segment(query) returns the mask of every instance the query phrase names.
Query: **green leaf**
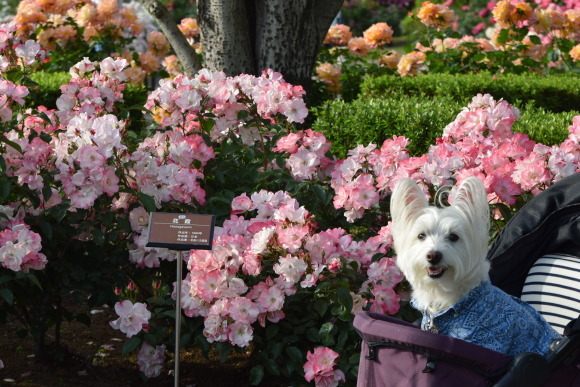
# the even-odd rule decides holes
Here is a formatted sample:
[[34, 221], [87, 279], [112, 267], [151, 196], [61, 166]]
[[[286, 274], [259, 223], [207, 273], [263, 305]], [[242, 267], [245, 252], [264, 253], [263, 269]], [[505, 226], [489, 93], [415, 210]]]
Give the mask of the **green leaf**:
[[53, 125], [50, 119], [47, 114], [43, 112], [39, 112], [36, 116], [42, 119], [49, 124]]
[[51, 187], [47, 184], [46, 186], [45, 184], [42, 190], [43, 200], [46, 202], [50, 199], [52, 195], [52, 191]]
[[200, 334], [195, 336], [195, 345], [202, 350], [203, 353], [206, 354], [208, 353], [211, 347], [209, 342], [207, 340], [203, 335]]
[[509, 31], [506, 29], [502, 29], [498, 35], [497, 39], [498, 43], [502, 44], [507, 42], [509, 38]]
[[330, 304], [326, 301], [320, 300], [314, 303], [314, 308], [318, 313], [321, 316], [319, 317], [323, 317], [326, 313], [328, 309], [329, 305]]
[[181, 343], [182, 347], [186, 347], [189, 343], [191, 339], [191, 333], [187, 332], [181, 336]]
[[14, 300], [14, 296], [11, 290], [10, 290], [6, 288], [2, 288], [1, 290], [0, 288], [0, 296], [10, 305], [12, 304]]
[[148, 344], [153, 347], [156, 347], [158, 341], [156, 336], [152, 334], [145, 334], [144, 337], [144, 339], [147, 343]]
[[558, 39], [557, 44], [559, 49], [563, 52], [567, 52], [571, 51], [574, 46], [575, 46], [575, 42], [573, 40], [569, 39]]
[[0, 142], [3, 142], [16, 150], [20, 153], [22, 154], [23, 153], [22, 149], [19, 144], [16, 143], [3, 136], [0, 136]]
[[14, 83], [19, 83], [23, 76], [23, 73], [17, 69], [12, 69], [14, 70], [10, 70], [4, 73], [4, 78]]
[[237, 118], [240, 120], [245, 119], [247, 116], [248, 118], [249, 112], [246, 110], [240, 110], [237, 115]]
[[268, 352], [273, 356], [271, 357], [275, 358], [279, 357], [282, 352], [283, 347], [282, 343], [278, 342], [270, 342], [272, 343], [268, 343]]
[[303, 358], [302, 353], [297, 347], [291, 346], [286, 348], [286, 352], [289, 357], [293, 362], [297, 363], [301, 363], [303, 362]]
[[349, 291], [341, 287], [338, 287], [336, 291], [339, 304], [343, 306], [347, 311], [351, 311], [353, 307], [353, 301], [352, 297], [349, 292]]
[[34, 274], [30, 274], [30, 273], [25, 277], [29, 280], [41, 290], [43, 289], [41, 284], [38, 279]]
[[485, 59], [486, 55], [482, 53], [478, 53], [473, 56], [473, 61], [479, 62]]
[[122, 348], [122, 355], [126, 355], [130, 353], [134, 350], [141, 345], [142, 341], [141, 337], [135, 336], [131, 338], [126, 342], [125, 342]]
[[276, 155], [275, 161], [278, 166], [279, 167], [283, 169], [283, 167], [284, 169], [286, 164], [286, 160], [283, 156], [279, 155], [277, 157]]
[[320, 339], [319, 330], [315, 328], [311, 328], [307, 330], [306, 335], [309, 340], [315, 343], [321, 342], [320, 341]]
[[300, 325], [295, 325], [293, 329], [293, 333], [296, 335], [303, 335], [306, 330], [306, 325], [302, 324]]
[[269, 372], [267, 373], [277, 376], [281, 375], [280, 374], [280, 370], [278, 365], [276, 361], [272, 359], [268, 359], [264, 364], [266, 369]]
[[45, 238], [48, 240], [52, 240], [53, 236], [53, 232], [51, 224], [46, 219], [42, 219], [39, 223], [39, 225], [43, 235], [42, 234], [43, 239]]
[[12, 278], [11, 276], [7, 275], [1, 275], [0, 278], [0, 284], [3, 284], [10, 281]]
[[267, 340], [271, 340], [277, 336], [279, 332], [280, 329], [278, 325], [274, 324], [270, 325], [266, 328], [266, 336]]
[[555, 62], [559, 60], [561, 53], [562, 52], [558, 49], [556, 49], [548, 52], [547, 56], [549, 61]]
[[156, 202], [155, 204], [155, 199], [151, 196], [143, 193], [139, 193], [139, 198], [145, 209], [149, 212], [155, 212], [157, 209]]
[[102, 231], [98, 229], [94, 229], [90, 231], [92, 232], [91, 233], [93, 240], [97, 245], [102, 246], [104, 243], [105, 239], [104, 235]]
[[50, 144], [52, 140], [52, 136], [47, 133], [43, 132], [39, 136], [41, 140], [48, 144]]
[[216, 345], [216, 348], [219, 348], [219, 354], [220, 362], [222, 363], [226, 363], [228, 359], [230, 353], [232, 349], [232, 347], [228, 345], [226, 346], [220, 346], [219, 344], [224, 344], [222, 343], [218, 343], [218, 345]]
[[529, 28], [525, 27], [523, 27], [518, 29], [517, 30], [517, 38], [520, 42], [521, 41], [527, 36], [529, 32]]
[[338, 346], [338, 348], [344, 348], [345, 344], [346, 345], [348, 338], [348, 331], [343, 329], [339, 335], [337, 344]]
[[360, 360], [360, 355], [357, 351], [357, 353], [355, 353], [349, 357], [349, 363], [353, 365], [358, 365]]
[[319, 331], [319, 333], [321, 340], [322, 344], [326, 346], [331, 346], [335, 344], [335, 340], [333, 336], [333, 332], [335, 327], [333, 323], [329, 322], [328, 322], [324, 324], [323, 324]]
[[260, 365], [257, 365], [251, 368], [249, 377], [251, 386], [252, 385], [257, 385], [261, 383], [264, 377], [264, 367]]
[[536, 45], [538, 45], [542, 44], [541, 39], [536, 35], [529, 35], [529, 38], [532, 43]]
[[7, 199], [10, 193], [11, 189], [11, 185], [10, 181], [6, 180], [2, 180], [1, 182], [0, 180], [0, 198], [3, 199]]
[[49, 212], [57, 221], [58, 222], [62, 221], [66, 215], [69, 207], [67, 204], [63, 203], [60, 204], [50, 208]]
[[215, 125], [215, 121], [211, 119], [204, 119], [202, 122], [202, 127], [205, 132], [209, 133], [211, 130]]

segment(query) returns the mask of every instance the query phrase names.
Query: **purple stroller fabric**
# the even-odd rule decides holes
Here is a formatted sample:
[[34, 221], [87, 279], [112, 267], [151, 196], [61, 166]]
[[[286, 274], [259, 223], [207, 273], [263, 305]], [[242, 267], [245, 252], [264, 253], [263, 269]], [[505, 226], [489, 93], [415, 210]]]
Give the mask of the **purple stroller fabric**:
[[507, 370], [511, 357], [465, 341], [421, 330], [415, 325], [383, 315], [367, 312], [362, 312], [355, 315], [354, 326], [363, 339], [362, 343], [357, 385], [359, 387], [383, 386], [387, 387], [458, 386], [488, 386], [500, 378]]
[[[383, 315], [369, 312], [360, 312], [355, 317], [353, 325], [362, 338], [360, 360], [357, 383], [357, 387], [464, 387], [493, 386], [507, 371], [513, 358], [492, 350], [458, 339], [425, 331], [410, 323]], [[580, 386], [580, 362], [577, 355], [575, 361], [560, 365], [550, 374], [549, 379], [542, 385], [552, 387], [565, 387]]]

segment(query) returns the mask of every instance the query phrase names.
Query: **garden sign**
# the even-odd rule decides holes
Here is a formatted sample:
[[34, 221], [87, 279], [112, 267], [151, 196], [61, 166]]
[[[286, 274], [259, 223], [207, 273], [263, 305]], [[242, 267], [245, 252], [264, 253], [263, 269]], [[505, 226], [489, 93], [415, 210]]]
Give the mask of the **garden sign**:
[[175, 354], [174, 385], [179, 387], [179, 363], [181, 316], [181, 295], [182, 269], [183, 261], [181, 252], [189, 250], [211, 250], [212, 246], [215, 222], [215, 215], [185, 214], [157, 212], [151, 212], [149, 222], [149, 231], [147, 247], [161, 247], [179, 251], [177, 263], [176, 299], [175, 322]]

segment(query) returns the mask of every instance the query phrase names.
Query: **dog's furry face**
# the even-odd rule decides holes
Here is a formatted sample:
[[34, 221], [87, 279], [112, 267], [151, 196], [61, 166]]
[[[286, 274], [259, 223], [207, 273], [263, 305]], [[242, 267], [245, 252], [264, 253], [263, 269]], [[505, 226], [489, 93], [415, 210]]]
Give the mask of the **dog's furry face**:
[[421, 310], [427, 310], [431, 312], [451, 306], [488, 277], [489, 265], [486, 259], [487, 246], [489, 231], [489, 210], [485, 188], [478, 178], [468, 178], [460, 186], [456, 193], [452, 205], [444, 208], [429, 206], [424, 193], [412, 179], [402, 179], [395, 188], [391, 200], [392, 230], [398, 265], [413, 288], [413, 297]]

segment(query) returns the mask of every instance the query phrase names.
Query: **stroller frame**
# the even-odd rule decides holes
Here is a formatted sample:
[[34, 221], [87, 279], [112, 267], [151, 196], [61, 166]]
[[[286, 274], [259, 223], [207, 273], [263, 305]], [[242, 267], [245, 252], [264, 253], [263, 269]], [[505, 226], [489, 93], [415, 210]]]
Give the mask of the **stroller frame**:
[[[483, 347], [457, 339], [420, 330], [417, 326], [390, 317], [362, 311], [355, 317], [354, 325], [362, 339], [357, 386], [376, 386], [484, 386], [509, 387], [552, 386], [556, 387], [580, 385], [580, 316], [569, 322], [564, 331], [564, 336], [552, 344], [549, 354], [545, 357], [535, 353], [524, 353], [514, 357], [510, 357]], [[487, 259], [491, 262], [490, 278], [492, 283], [511, 295], [521, 297], [523, 287], [530, 269], [539, 258], [547, 254], [567, 254], [580, 257], [580, 172], [558, 182], [535, 197], [518, 212], [498, 235], [489, 250]]]

